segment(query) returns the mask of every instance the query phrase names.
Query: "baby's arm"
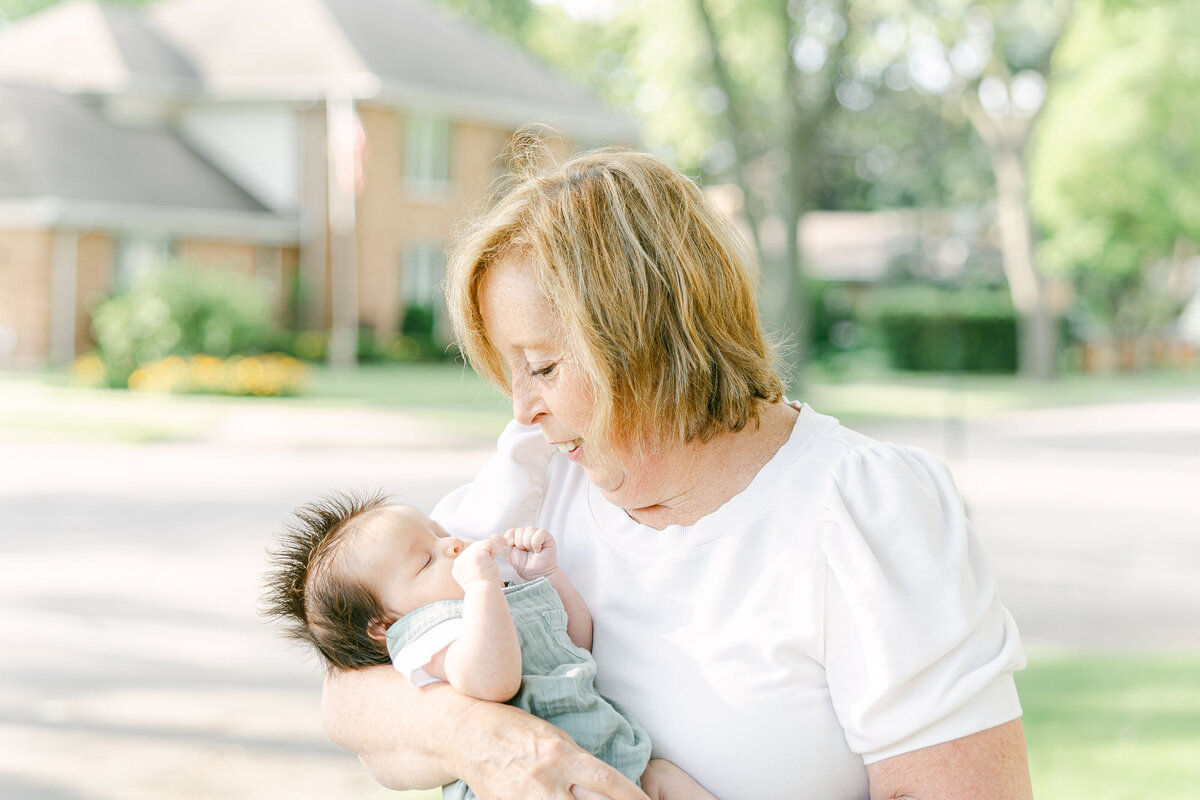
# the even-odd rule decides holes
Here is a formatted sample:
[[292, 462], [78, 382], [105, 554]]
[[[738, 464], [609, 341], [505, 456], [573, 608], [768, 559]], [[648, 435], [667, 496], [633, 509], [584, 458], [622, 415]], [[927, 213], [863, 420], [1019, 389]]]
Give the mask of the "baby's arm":
[[485, 540], [471, 544], [455, 560], [451, 574], [464, 590], [462, 613], [463, 628], [457, 639], [435, 657], [426, 668], [430, 674], [449, 683], [461, 693], [483, 700], [503, 702], [512, 698], [521, 686], [521, 652], [514, 624], [503, 593], [492, 542]]
[[492, 540], [499, 549], [505, 552], [510, 563], [523, 579], [530, 580], [539, 577], [546, 577], [561, 599], [568, 616], [567, 632], [573, 643], [577, 646], [590, 651], [592, 646], [592, 618], [584, 600], [557, 563], [557, 550], [552, 534], [542, 529], [531, 526], [511, 529], [502, 535], [493, 535]]

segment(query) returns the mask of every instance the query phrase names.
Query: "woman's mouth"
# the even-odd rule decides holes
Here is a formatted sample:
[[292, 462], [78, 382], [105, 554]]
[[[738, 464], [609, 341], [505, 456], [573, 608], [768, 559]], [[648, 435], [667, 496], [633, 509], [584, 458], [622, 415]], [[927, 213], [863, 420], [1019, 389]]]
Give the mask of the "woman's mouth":
[[582, 445], [584, 441], [580, 438], [554, 444], [561, 452], [569, 456], [578, 455], [577, 451]]

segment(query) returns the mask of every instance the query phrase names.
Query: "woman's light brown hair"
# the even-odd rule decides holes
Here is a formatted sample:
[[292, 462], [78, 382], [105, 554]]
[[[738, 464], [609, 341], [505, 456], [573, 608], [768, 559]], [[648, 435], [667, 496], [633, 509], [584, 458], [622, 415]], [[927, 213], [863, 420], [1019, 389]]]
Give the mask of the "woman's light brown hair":
[[740, 430], [758, 418], [761, 405], [781, 399], [783, 388], [770, 347], [761, 330], [756, 299], [757, 269], [744, 241], [694, 183], [654, 156], [630, 150], [605, 149], [574, 157], [558, 167], [540, 171], [538, 142], [519, 135], [509, 159], [517, 168], [512, 187], [470, 229], [453, 250], [447, 274], [447, 300], [459, 345], [474, 369], [509, 395], [512, 387], [501, 356], [487, 337], [480, 311], [480, 288], [489, 266], [508, 256], [525, 259], [554, 312], [564, 322], [571, 350], [591, 379], [596, 402], [587, 439], [643, 447], [708, 440], [721, 433]]

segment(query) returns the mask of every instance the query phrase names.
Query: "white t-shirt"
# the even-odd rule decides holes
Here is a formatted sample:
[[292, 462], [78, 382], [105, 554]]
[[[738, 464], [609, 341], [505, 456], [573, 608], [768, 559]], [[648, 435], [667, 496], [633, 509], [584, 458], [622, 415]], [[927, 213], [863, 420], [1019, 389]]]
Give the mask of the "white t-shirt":
[[1021, 716], [1012, 673], [1025, 665], [1015, 623], [999, 601], [990, 562], [972, 531], [954, 484], [944, 467], [926, 452], [876, 442], [803, 405], [790, 438], [745, 490], [693, 525], [656, 530], [634, 522], [589, 483], [582, 468], [545, 443], [537, 429], [511, 423], [500, 437], [498, 451], [472, 483], [446, 496], [432, 515], [456, 535], [475, 539], [509, 527], [534, 524], [552, 532], [559, 544], [560, 562], [593, 613], [598, 690], [625, 707], [650, 733], [655, 755], [675, 762], [719, 798], [866, 800], [865, 764], [983, 730]]

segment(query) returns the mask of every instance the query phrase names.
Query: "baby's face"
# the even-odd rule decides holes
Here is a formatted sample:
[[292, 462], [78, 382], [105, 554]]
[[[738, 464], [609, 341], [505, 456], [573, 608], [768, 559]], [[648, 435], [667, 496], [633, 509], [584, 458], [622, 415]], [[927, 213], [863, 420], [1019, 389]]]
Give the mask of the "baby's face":
[[454, 560], [464, 547], [460, 539], [447, 536], [445, 531], [426, 515], [411, 507], [397, 505], [382, 508], [370, 513], [348, 545], [348, 564], [365, 583], [375, 587], [385, 608], [398, 618], [423, 605], [440, 600], [463, 598], [463, 592], [451, 573]]

